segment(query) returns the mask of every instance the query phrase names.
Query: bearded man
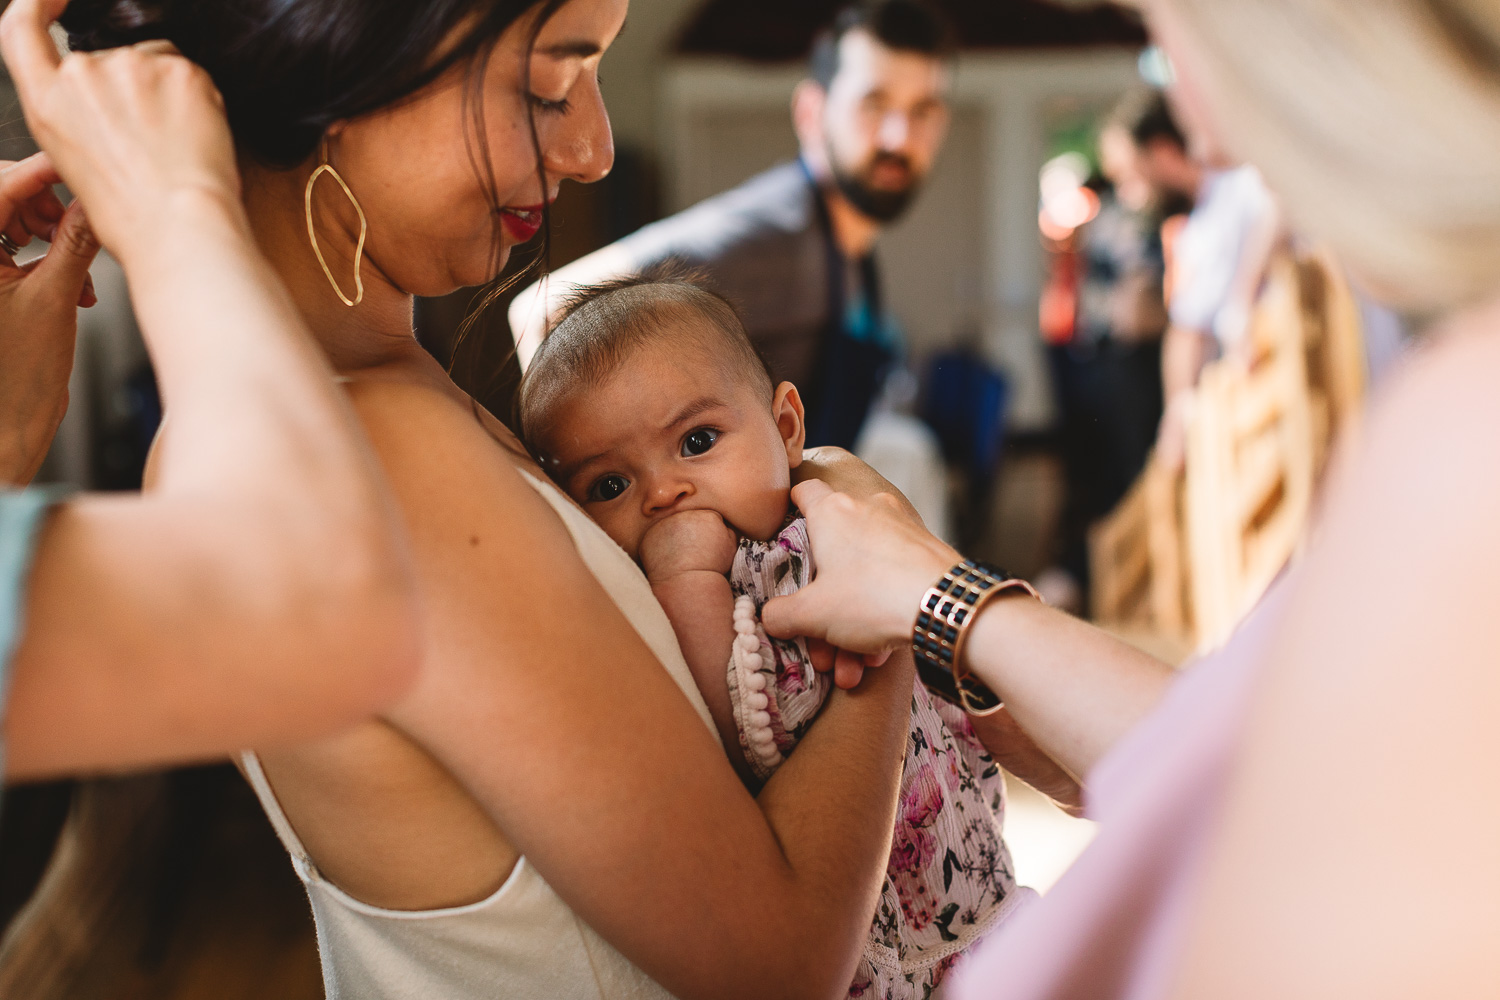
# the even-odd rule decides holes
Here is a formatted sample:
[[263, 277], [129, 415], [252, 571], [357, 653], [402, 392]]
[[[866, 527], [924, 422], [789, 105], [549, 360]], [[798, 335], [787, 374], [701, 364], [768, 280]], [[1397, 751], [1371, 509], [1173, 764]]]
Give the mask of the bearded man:
[[[948, 129], [951, 43], [947, 25], [931, 7], [918, 0], [865, 0], [843, 9], [814, 45], [808, 78], [797, 87], [791, 106], [801, 156], [753, 178], [741, 186], [649, 226], [566, 267], [519, 295], [509, 315], [525, 364], [550, 316], [573, 288], [675, 262], [699, 272], [739, 309], [750, 337], [769, 365], [773, 380], [795, 382], [807, 405], [808, 446], [837, 445], [851, 450], [887, 372], [901, 354], [900, 334], [884, 305], [874, 251], [880, 232], [909, 206], [932, 167]], [[538, 300], [545, 287], [546, 309]]]

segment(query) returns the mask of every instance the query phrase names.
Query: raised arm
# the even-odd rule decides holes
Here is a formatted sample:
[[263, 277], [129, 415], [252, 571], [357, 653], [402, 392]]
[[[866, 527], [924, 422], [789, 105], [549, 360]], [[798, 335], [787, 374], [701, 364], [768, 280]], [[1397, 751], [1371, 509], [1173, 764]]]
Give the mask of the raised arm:
[[[1085, 777], [1100, 757], [1153, 708], [1171, 680], [1171, 668], [1086, 623], [1028, 598], [1002, 597], [988, 603], [975, 622], [965, 649], [967, 666], [1000, 694], [1012, 716], [1048, 757], [1074, 776]], [[861, 500], [836, 492], [820, 481], [795, 486], [792, 497], [806, 515], [820, 575], [796, 595], [770, 600], [763, 613], [767, 631], [776, 635], [813, 635], [847, 649], [870, 653], [908, 645], [922, 594], [960, 559], [959, 554], [907, 518], [896, 499], [885, 495]]]
[[240, 202], [234, 152], [217, 94], [203, 72], [158, 44], [60, 60], [45, 29], [64, 5], [56, 0], [15, 0], [0, 21], [0, 41], [33, 133], [87, 209], [95, 231], [124, 267], [173, 424], [152, 490], [139, 497], [84, 497], [55, 513], [40, 541], [4, 728], [11, 777], [127, 767], [224, 754], [242, 746], [300, 739], [367, 715], [396, 697], [413, 676], [416, 652], [414, 597], [404, 542], [375, 462], [287, 294], [254, 246]]

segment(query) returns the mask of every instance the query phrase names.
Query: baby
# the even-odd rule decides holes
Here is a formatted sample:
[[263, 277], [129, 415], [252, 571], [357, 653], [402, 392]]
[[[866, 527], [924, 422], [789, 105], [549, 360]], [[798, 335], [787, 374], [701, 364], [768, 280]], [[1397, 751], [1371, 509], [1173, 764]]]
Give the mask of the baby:
[[[802, 462], [804, 408], [794, 385], [774, 385], [731, 306], [690, 276], [655, 274], [580, 290], [532, 361], [520, 392], [522, 436], [557, 483], [643, 568], [668, 617], [731, 760], [753, 791], [769, 778], [809, 728], [833, 687], [828, 677], [813, 670], [805, 642], [769, 640], [758, 621], [765, 601], [807, 585], [814, 572], [804, 521], [790, 505], [791, 471]], [[1004, 779], [960, 708], [934, 698], [916, 684], [895, 836], [878, 910], [849, 997], [926, 999], [933, 996], [950, 968], [1020, 900], [1003, 837]]]

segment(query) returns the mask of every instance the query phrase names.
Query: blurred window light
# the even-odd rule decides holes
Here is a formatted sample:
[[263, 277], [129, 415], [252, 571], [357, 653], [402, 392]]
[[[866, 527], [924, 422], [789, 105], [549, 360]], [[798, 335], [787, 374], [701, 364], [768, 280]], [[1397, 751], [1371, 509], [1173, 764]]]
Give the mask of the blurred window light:
[[1069, 151], [1055, 157], [1045, 163], [1040, 173], [1040, 184], [1042, 196], [1045, 202], [1050, 196], [1059, 195], [1080, 187], [1086, 184], [1092, 172], [1092, 166], [1087, 157], [1078, 152]]
[[1094, 192], [1085, 186], [1092, 172], [1092, 167], [1087, 157], [1078, 152], [1068, 152], [1049, 160], [1043, 167], [1040, 174], [1041, 206], [1039, 224], [1044, 236], [1053, 241], [1064, 241], [1075, 231], [1095, 218], [1100, 210], [1100, 200]]
[[1173, 86], [1176, 81], [1176, 74], [1169, 55], [1160, 46], [1152, 45], [1142, 51], [1138, 60], [1138, 71], [1141, 78], [1150, 85], [1160, 90]]

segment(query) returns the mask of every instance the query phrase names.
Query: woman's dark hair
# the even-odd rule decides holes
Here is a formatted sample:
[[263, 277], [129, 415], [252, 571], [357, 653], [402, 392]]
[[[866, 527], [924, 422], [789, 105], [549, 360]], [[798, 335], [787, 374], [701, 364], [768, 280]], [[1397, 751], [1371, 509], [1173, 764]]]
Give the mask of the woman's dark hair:
[[[525, 14], [537, 11], [531, 42], [565, 0], [152, 0], [71, 0], [60, 20], [74, 49], [98, 50], [164, 38], [208, 72], [224, 98], [228, 119], [240, 151], [269, 167], [290, 169], [310, 159], [330, 125], [403, 102], [456, 66], [468, 64], [465, 94], [465, 143], [470, 161], [495, 213], [502, 207], [485, 136], [484, 79], [494, 41]], [[512, 286], [545, 266], [550, 243], [551, 209], [544, 207], [543, 239], [529, 265], [484, 289], [458, 335], [461, 346], [481, 315]], [[549, 189], [533, 120], [532, 141], [543, 193]], [[493, 270], [498, 271], [503, 247], [496, 213]], [[465, 380], [478, 385], [497, 376], [470, 372]]]
[[[565, 0], [150, 0], [72, 0], [60, 18], [74, 49], [97, 50], [164, 38], [209, 73], [225, 100], [229, 120], [240, 149], [270, 166], [289, 168], [309, 159], [330, 125], [403, 101], [465, 59], [483, 63], [492, 42], [528, 10], [545, 6], [539, 25]], [[441, 53], [444, 43], [468, 25], [452, 49]]]

